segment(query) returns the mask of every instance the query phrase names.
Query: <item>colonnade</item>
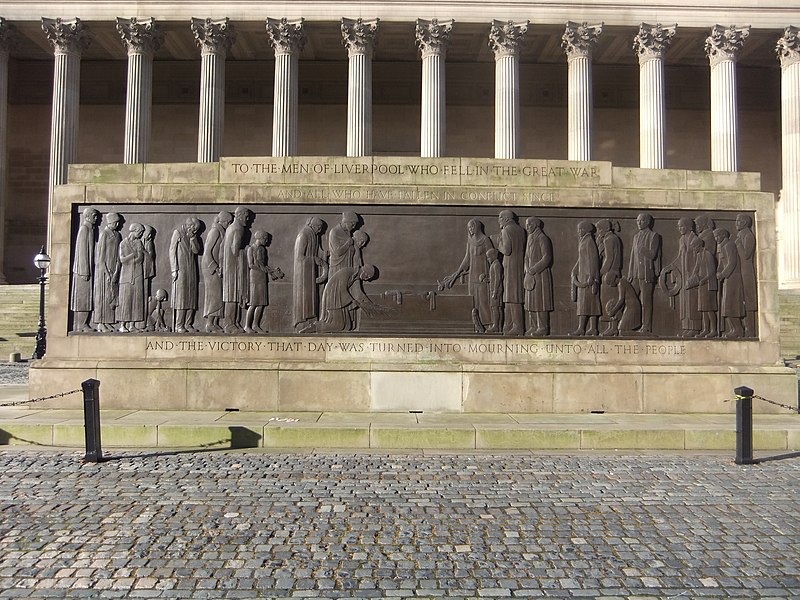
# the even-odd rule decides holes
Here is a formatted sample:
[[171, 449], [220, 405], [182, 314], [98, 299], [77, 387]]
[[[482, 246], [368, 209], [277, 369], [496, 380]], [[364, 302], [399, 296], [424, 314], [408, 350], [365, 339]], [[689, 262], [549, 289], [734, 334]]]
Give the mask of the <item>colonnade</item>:
[[[800, 285], [800, 52], [797, 28], [788, 26], [776, 45], [782, 70], [782, 121], [783, 187], [780, 208], [783, 243], [781, 277]], [[50, 194], [54, 186], [66, 182], [68, 166], [76, 157], [81, 54], [91, 39], [87, 26], [78, 18], [70, 20], [42, 18], [42, 28], [53, 49], [55, 58], [50, 170]], [[704, 42], [711, 78], [711, 166], [714, 171], [738, 171], [738, 132], [736, 86], [736, 61], [751, 28], [715, 25]], [[124, 159], [126, 163], [147, 162], [149, 151], [153, 55], [164, 39], [155, 19], [119, 18], [116, 26], [128, 52], [128, 81], [125, 116]], [[190, 26], [201, 55], [200, 102], [197, 161], [210, 162], [219, 160], [224, 124], [225, 59], [235, 40], [235, 26], [226, 19], [207, 19], [192, 19]], [[632, 45], [640, 64], [640, 167], [659, 169], [665, 167], [665, 111], [664, 60], [677, 27], [642, 23]], [[522, 41], [531, 27], [529, 22], [494, 21], [489, 26], [488, 43], [495, 57], [495, 159], [514, 159], [520, 157], [520, 107], [519, 58]], [[272, 153], [275, 157], [297, 155], [299, 57], [306, 40], [304, 20], [266, 20], [266, 35], [275, 53]], [[359, 157], [372, 154], [372, 59], [380, 28], [379, 19], [341, 19], [342, 40], [348, 56], [347, 156]], [[592, 55], [604, 25], [568, 21], [561, 41], [568, 67], [568, 160], [592, 160]], [[454, 25], [453, 20], [417, 19], [415, 33], [422, 64], [420, 153], [424, 158], [445, 156], [445, 68], [447, 48]], [[9, 41], [13, 36], [13, 26], [0, 18], [0, 190], [6, 190], [6, 132]], [[0, 212], [6, 203], [0, 197]]]
[[[54, 112], [52, 185], [63, 183], [74, 140], [80, 55], [89, 38], [87, 27], [79, 20], [43, 19], [43, 28], [54, 49], [56, 68], [54, 87]], [[712, 170], [729, 171], [737, 170], [736, 58], [750, 29], [715, 25], [705, 43], [711, 71]], [[128, 79], [125, 138], [125, 161], [131, 163], [148, 161], [153, 55], [163, 40], [155, 19], [117, 19], [117, 28], [128, 51]], [[198, 129], [198, 162], [218, 161], [223, 134], [225, 58], [235, 40], [235, 28], [228, 20], [192, 19], [190, 26], [201, 53], [200, 114]], [[641, 166], [645, 168], [664, 168], [664, 58], [677, 27], [642, 23], [632, 45], [640, 64], [640, 130]], [[379, 19], [341, 19], [342, 40], [348, 55], [347, 156], [364, 156], [372, 153], [372, 59], [380, 26]], [[531, 23], [494, 21], [490, 24], [488, 42], [495, 58], [495, 159], [519, 159], [520, 124], [519, 49]], [[604, 25], [568, 21], [561, 41], [568, 65], [568, 160], [592, 160], [592, 54]], [[297, 154], [298, 61], [306, 40], [304, 20], [266, 20], [266, 33], [276, 55], [272, 154], [278, 157]], [[417, 20], [415, 32], [422, 62], [421, 157], [437, 157], [445, 154], [445, 57], [454, 21]]]

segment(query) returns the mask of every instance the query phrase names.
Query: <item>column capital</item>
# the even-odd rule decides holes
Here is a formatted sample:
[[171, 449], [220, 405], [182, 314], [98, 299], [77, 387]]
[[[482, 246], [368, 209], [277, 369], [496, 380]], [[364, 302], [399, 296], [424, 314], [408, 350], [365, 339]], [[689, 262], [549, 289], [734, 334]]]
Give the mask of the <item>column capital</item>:
[[290, 21], [286, 17], [279, 19], [267, 18], [266, 23], [266, 28], [268, 39], [276, 54], [299, 54], [305, 46], [306, 40], [306, 35], [304, 27], [304, 19], [294, 20]]
[[9, 52], [16, 44], [18, 40], [17, 33], [15, 26], [4, 18], [0, 16], [0, 52]]
[[377, 18], [370, 20], [341, 18], [341, 29], [343, 40], [343, 45], [347, 48], [348, 56], [356, 54], [371, 54], [377, 41], [377, 37], [379, 26], [379, 19]]
[[603, 23], [591, 25], [586, 22], [579, 23], [568, 21], [565, 27], [565, 31], [562, 37], [561, 47], [565, 51], [568, 61], [577, 58], [590, 58], [593, 50], [603, 29]]
[[201, 48], [201, 54], [219, 54], [226, 55], [235, 41], [236, 34], [234, 26], [230, 23], [229, 18], [225, 18], [217, 20], [197, 18], [192, 18], [190, 25], [193, 34], [197, 45]]
[[643, 22], [640, 26], [639, 32], [634, 39], [633, 49], [637, 54], [640, 64], [652, 59], [663, 59], [666, 52], [671, 43], [677, 29], [677, 25], [663, 26], [659, 23], [655, 25], [651, 25]]
[[430, 55], [437, 55], [442, 56], [445, 54], [454, 22], [452, 19], [443, 21], [434, 18], [430, 20], [417, 19], [415, 29], [416, 43], [423, 58]]
[[775, 49], [781, 64], [783, 70], [794, 64], [800, 62], [800, 38], [797, 36], [800, 31], [797, 27], [789, 26], [784, 29], [784, 35], [778, 39], [777, 44]]
[[515, 23], [510, 20], [506, 22], [498, 20], [493, 20], [489, 32], [489, 46], [493, 52], [496, 60], [506, 56], [518, 56], [522, 40], [528, 30], [530, 22], [527, 21]]
[[163, 33], [154, 18], [139, 19], [135, 17], [127, 18], [118, 18], [116, 20], [116, 28], [128, 52], [133, 53], [152, 54], [160, 48], [164, 38]]
[[87, 48], [90, 42], [90, 33], [88, 29], [78, 17], [71, 20], [64, 20], [60, 18], [53, 19], [44, 17], [42, 19], [42, 28], [49, 41], [53, 47], [56, 54], [81, 54], [83, 50]]
[[745, 40], [749, 37], [750, 31], [750, 25], [737, 28], [734, 24], [727, 28], [718, 24], [711, 29], [711, 35], [706, 38], [704, 47], [711, 66], [713, 66], [724, 61], [736, 61], [737, 56], [743, 45]]

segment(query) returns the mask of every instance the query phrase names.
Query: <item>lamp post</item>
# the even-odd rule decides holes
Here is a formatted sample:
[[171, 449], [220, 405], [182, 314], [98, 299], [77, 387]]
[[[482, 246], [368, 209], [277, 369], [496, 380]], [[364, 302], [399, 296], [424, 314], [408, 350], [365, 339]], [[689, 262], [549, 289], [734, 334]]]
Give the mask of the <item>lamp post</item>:
[[40, 271], [39, 284], [40, 282], [40, 298], [39, 319], [36, 340], [36, 346], [32, 358], [37, 359], [43, 358], [46, 352], [46, 336], [47, 334], [45, 324], [45, 294], [46, 272], [49, 266], [51, 258], [45, 252], [44, 246], [42, 246], [40, 251], [34, 258], [34, 264]]

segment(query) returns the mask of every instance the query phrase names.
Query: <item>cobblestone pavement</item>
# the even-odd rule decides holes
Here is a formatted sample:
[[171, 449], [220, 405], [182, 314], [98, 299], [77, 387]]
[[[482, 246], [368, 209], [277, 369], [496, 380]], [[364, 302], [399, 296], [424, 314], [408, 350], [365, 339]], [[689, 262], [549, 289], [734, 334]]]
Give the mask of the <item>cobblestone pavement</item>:
[[81, 452], [11, 450], [0, 451], [0, 597], [130, 598], [312, 598], [527, 597], [640, 598], [800, 598], [800, 458], [777, 460], [754, 466], [735, 466], [729, 455], [674, 455], [396, 454], [223, 452], [121, 453], [102, 465], [80, 465]]
[[29, 362], [23, 362], [13, 363], [5, 362], [0, 362], [0, 385], [7, 384], [27, 384], [28, 380]]

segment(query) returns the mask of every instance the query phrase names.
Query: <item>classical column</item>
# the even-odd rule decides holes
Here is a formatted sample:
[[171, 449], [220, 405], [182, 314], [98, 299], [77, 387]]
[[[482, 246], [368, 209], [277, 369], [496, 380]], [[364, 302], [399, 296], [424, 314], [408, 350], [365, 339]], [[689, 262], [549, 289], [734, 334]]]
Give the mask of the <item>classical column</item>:
[[135, 16], [129, 19], [117, 18], [116, 27], [128, 51], [128, 69], [125, 118], [124, 163], [129, 164], [147, 162], [149, 155], [151, 124], [152, 92], [152, 66], [154, 53], [160, 46], [163, 40], [163, 36], [153, 18], [139, 20]]
[[227, 53], [235, 39], [234, 29], [228, 18], [218, 20], [191, 18], [191, 28], [197, 44], [201, 49], [201, 71], [198, 140], [198, 162], [215, 162], [219, 159], [224, 126], [225, 78], [225, 61]]
[[783, 37], [778, 40], [776, 49], [781, 65], [781, 120], [782, 142], [782, 191], [779, 205], [779, 223], [781, 246], [779, 255], [780, 261], [779, 283], [781, 287], [800, 288], [800, 41], [798, 28], [791, 26], [785, 29]]
[[519, 53], [522, 40], [528, 29], [529, 21], [517, 23], [493, 20], [489, 34], [489, 45], [495, 57], [495, 159], [514, 159], [519, 157], [520, 123], [519, 74]]
[[591, 64], [593, 50], [603, 29], [603, 23], [592, 25], [569, 21], [566, 25], [561, 44], [568, 60], [568, 159], [580, 161], [591, 160], [592, 136], [592, 73]]
[[416, 19], [416, 42], [420, 50], [422, 62], [421, 136], [421, 157], [440, 157], [444, 154], [446, 129], [445, 78], [445, 55], [454, 20], [445, 21]]
[[69, 20], [42, 18], [42, 28], [54, 50], [55, 59], [52, 109], [48, 215], [54, 186], [66, 183], [68, 174], [68, 165], [76, 159], [77, 153], [79, 109], [80, 73], [80, 60], [82, 51], [88, 46], [89, 41], [88, 28], [77, 18]]
[[665, 164], [665, 105], [664, 82], [664, 55], [671, 42], [676, 30], [676, 25], [663, 27], [659, 24], [653, 26], [642, 22], [639, 32], [634, 39], [634, 49], [638, 57], [640, 68], [640, 168], [664, 169]]
[[298, 92], [299, 55], [306, 41], [306, 37], [302, 19], [290, 21], [285, 18], [279, 19], [268, 18], [266, 22], [266, 31], [275, 54], [275, 71], [272, 134], [272, 156], [292, 156], [297, 154]]
[[349, 58], [348, 81], [347, 153], [347, 157], [369, 156], [372, 152], [372, 82], [371, 63], [374, 48], [377, 38], [379, 19], [370, 20], [341, 18], [341, 30], [344, 44], [347, 49]]
[[711, 34], [705, 41], [705, 50], [709, 60], [711, 72], [711, 170], [716, 171], [738, 171], [738, 130], [736, 76], [735, 66], [737, 56], [749, 34], [750, 27], [737, 28], [733, 25], [727, 28], [716, 24], [712, 29]]
[[5, 214], [8, 201], [7, 140], [8, 72], [9, 52], [16, 39], [15, 28], [10, 23], [0, 16], [0, 284], [7, 283], [4, 272], [5, 222]]

